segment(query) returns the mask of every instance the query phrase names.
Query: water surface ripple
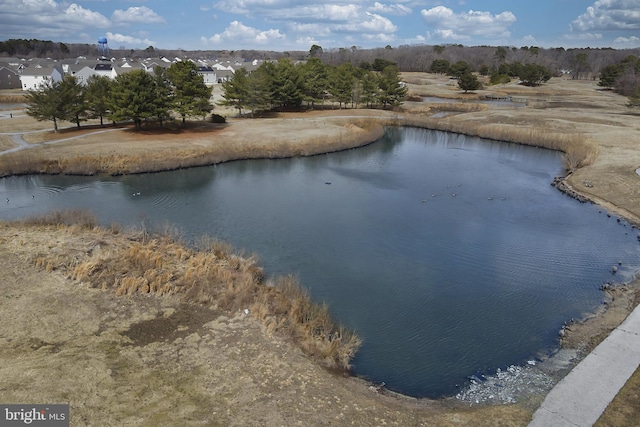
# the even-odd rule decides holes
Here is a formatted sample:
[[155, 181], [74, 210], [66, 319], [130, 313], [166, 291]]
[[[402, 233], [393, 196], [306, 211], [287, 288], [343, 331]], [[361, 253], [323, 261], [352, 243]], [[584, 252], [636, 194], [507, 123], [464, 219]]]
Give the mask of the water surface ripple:
[[[307, 158], [245, 161], [164, 173], [119, 177], [26, 176], [0, 180], [0, 218], [17, 218], [61, 208], [89, 208], [106, 224], [115, 223], [155, 225], [174, 224], [191, 240], [203, 234], [214, 235], [259, 256], [269, 275], [295, 273], [310, 290], [314, 299], [328, 302], [335, 316], [362, 336], [365, 343], [354, 361], [355, 373], [409, 395], [435, 397], [455, 394], [471, 375], [490, 372], [549, 353], [557, 346], [557, 333], [564, 321], [595, 309], [604, 297], [599, 288], [607, 279], [628, 280], [640, 264], [636, 230], [609, 217], [596, 206], [581, 204], [549, 186], [553, 177], [561, 173], [561, 158], [556, 152], [423, 129], [389, 128], [382, 140], [361, 149]], [[609, 269], [620, 260], [622, 264], [615, 277]]]

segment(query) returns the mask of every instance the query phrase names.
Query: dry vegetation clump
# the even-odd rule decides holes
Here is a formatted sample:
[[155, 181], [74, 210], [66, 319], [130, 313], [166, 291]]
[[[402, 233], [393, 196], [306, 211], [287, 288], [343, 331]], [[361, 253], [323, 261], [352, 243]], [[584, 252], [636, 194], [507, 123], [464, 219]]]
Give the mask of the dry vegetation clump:
[[484, 111], [488, 109], [488, 106], [484, 104], [472, 102], [459, 102], [455, 103], [436, 103], [429, 106], [432, 111], [453, 112], [458, 112], [462, 113]]
[[51, 211], [43, 215], [30, 217], [22, 220], [19, 223], [26, 226], [72, 226], [91, 229], [89, 228], [97, 227], [98, 223], [97, 217], [89, 211], [80, 209], [76, 209], [72, 210], [58, 210]]
[[361, 340], [357, 335], [340, 324], [336, 324], [332, 319], [327, 304], [319, 305], [313, 302], [307, 290], [301, 287], [297, 279], [292, 276], [288, 276], [279, 278], [267, 288], [267, 292], [261, 292], [252, 307], [254, 314], [262, 323], [269, 333], [278, 332], [283, 332], [292, 337], [297, 344], [309, 355], [333, 368], [349, 369], [351, 360], [361, 345]]
[[17, 93], [13, 94], [9, 93], [10, 94], [0, 94], [0, 102], [9, 104], [12, 103], [17, 103], [15, 104], [23, 103], [25, 102], [25, 98], [23, 93]]
[[145, 230], [130, 230], [126, 232], [116, 226], [109, 230], [97, 226], [95, 218], [90, 214], [80, 211], [56, 212], [21, 223], [26, 226], [54, 229], [58, 233], [76, 235], [82, 243], [76, 246], [65, 244], [63, 239], [48, 243], [47, 248], [31, 257], [35, 265], [48, 271], [60, 271], [72, 279], [85, 283], [94, 288], [114, 291], [117, 296], [144, 294], [163, 296], [175, 295], [186, 302], [211, 305], [231, 312], [246, 309], [263, 324], [267, 333], [280, 333], [293, 339], [306, 354], [328, 367], [348, 370], [352, 359], [361, 343], [355, 334], [332, 320], [327, 306], [314, 303], [305, 289], [292, 277], [279, 278], [267, 283], [255, 257], [246, 257], [233, 252], [231, 246], [205, 237], [193, 247], [185, 245], [171, 230], [164, 234], [150, 234]]
[[555, 150], [563, 152], [564, 168], [570, 172], [593, 163], [598, 155], [598, 145], [582, 134], [555, 132], [535, 127], [525, 127], [506, 124], [492, 123], [486, 124], [473, 121], [445, 121], [426, 116], [413, 115], [408, 117], [399, 118], [396, 124], [421, 127], [472, 136], [533, 146]]

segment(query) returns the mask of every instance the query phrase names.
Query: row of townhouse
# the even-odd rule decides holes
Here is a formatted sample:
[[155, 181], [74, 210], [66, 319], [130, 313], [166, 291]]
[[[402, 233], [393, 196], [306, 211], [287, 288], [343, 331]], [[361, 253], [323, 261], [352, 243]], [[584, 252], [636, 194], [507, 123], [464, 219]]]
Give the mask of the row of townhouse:
[[[144, 70], [151, 73], [156, 67], [167, 68], [173, 63], [182, 60], [177, 58], [173, 60], [165, 58], [138, 60], [129, 60], [125, 58], [117, 61], [114, 57], [110, 60], [88, 60], [84, 58], [58, 61], [44, 60], [22, 60], [15, 58], [0, 58], [0, 89], [9, 89], [36, 90], [44, 84], [60, 81], [66, 76], [73, 76], [83, 85], [91, 75], [105, 76], [114, 79], [119, 75], [135, 70]], [[252, 70], [259, 66], [259, 62], [231, 61], [222, 62], [203, 60], [189, 60], [196, 64], [198, 73], [203, 76], [206, 85], [212, 86], [230, 79], [236, 69], [240, 67]]]

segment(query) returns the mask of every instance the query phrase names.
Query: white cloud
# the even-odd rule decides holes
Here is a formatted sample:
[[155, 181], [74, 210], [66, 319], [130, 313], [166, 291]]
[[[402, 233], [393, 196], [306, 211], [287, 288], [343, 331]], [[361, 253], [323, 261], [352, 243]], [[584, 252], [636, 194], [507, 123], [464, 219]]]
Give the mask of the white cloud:
[[639, 41], [640, 43], [640, 38], [635, 36], [630, 36], [632, 37], [617, 37], [614, 41], [615, 44], [617, 44], [632, 45], [630, 44], [637, 45]]
[[374, 2], [376, 3], [368, 9], [372, 12], [388, 14], [396, 15], [400, 16], [404, 15], [408, 15], [412, 13], [411, 9], [401, 4], [383, 4], [378, 2]]
[[603, 34], [601, 33], [579, 33], [575, 34], [566, 34], [562, 36], [562, 40], [572, 41], [587, 42], [600, 41], [604, 39]]
[[292, 7], [297, 3], [286, 0], [222, 0], [214, 3], [214, 8], [226, 12], [247, 15], [253, 12], [271, 9], [276, 9], [280, 10], [284, 8], [288, 8]]
[[0, 4], [0, 31], [3, 36], [8, 38], [12, 37], [39, 38], [50, 39], [54, 38], [63, 39], [68, 39], [70, 35], [79, 33], [86, 29], [105, 28], [110, 25], [109, 19], [99, 13], [83, 7], [75, 3], [58, 3], [53, 0], [3, 0]]
[[140, 38], [132, 36], [115, 33], [107, 32], [106, 37], [108, 41], [111, 46], [118, 45], [124, 45], [129, 48], [132, 47], [147, 47], [156, 44], [155, 42], [146, 38]]
[[232, 21], [229, 25], [222, 33], [215, 34], [208, 38], [202, 38], [201, 40], [209, 44], [218, 45], [250, 46], [255, 45], [264, 46], [274, 42], [280, 42], [286, 39], [286, 35], [281, 33], [279, 29], [271, 29], [264, 31], [251, 27], [245, 25], [238, 21]]
[[[291, 40], [299, 40], [310, 36], [314, 39], [321, 38], [331, 38], [331, 34], [338, 34], [345, 40], [349, 41], [351, 36], [355, 39], [376, 40], [394, 40], [398, 28], [386, 15], [406, 15], [411, 13], [411, 9], [401, 4], [403, 0], [398, 0], [393, 4], [389, 4], [367, 0], [330, 0], [326, 2], [318, 2], [314, 0], [220, 0], [214, 4], [212, 8], [228, 12], [247, 15], [252, 18], [259, 16], [276, 28], [285, 29]], [[213, 36], [217, 44], [228, 33], [239, 31], [240, 25], [236, 20], [224, 32]], [[274, 33], [272, 37], [282, 36], [282, 33]]]
[[[354, 20], [359, 18], [360, 14], [358, 6], [351, 4], [347, 5], [323, 4], [324, 5], [301, 6], [278, 11], [277, 20], [282, 20], [293, 19], [305, 22], [333, 22], [337, 21], [341, 22]], [[271, 17], [272, 20], [276, 20], [276, 17]]]
[[508, 11], [493, 15], [489, 12], [477, 11], [471, 10], [467, 12], [456, 13], [452, 10], [443, 6], [438, 6], [427, 10], [423, 9], [421, 12], [422, 18], [429, 28], [428, 33], [444, 40], [455, 41], [467, 41], [508, 38], [510, 35], [509, 27], [516, 22], [516, 18], [514, 14]]
[[138, 7], [130, 7], [126, 10], [115, 10], [112, 15], [112, 19], [115, 23], [122, 24], [140, 23], [144, 24], [155, 23], [164, 23], [166, 20], [151, 9], [144, 6]]
[[640, 0], [602, 0], [594, 2], [593, 6], [589, 6], [586, 11], [570, 24], [571, 31], [595, 31], [622, 30], [636, 30], [640, 29]]
[[327, 36], [331, 34], [331, 29], [327, 25], [319, 23], [295, 23], [288, 26], [289, 31], [298, 34], [312, 34], [317, 37], [318, 36]]

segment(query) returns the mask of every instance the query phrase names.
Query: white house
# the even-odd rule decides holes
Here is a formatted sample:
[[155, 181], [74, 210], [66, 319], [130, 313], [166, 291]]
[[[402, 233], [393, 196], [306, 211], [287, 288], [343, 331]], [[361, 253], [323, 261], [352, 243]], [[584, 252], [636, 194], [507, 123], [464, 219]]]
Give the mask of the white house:
[[115, 68], [113, 64], [109, 62], [101, 62], [97, 64], [96, 64], [94, 68], [93, 67], [95, 74], [96, 74], [100, 76], [105, 76], [115, 80], [116, 74], [117, 76]]
[[90, 76], [97, 75], [97, 74], [93, 68], [94, 67], [86, 66], [79, 71], [72, 75], [76, 78], [76, 80], [79, 84], [86, 85], [87, 81]]
[[38, 90], [43, 85], [51, 84], [52, 83], [62, 81], [64, 74], [61, 68], [54, 66], [55, 67], [26, 68], [21, 72], [20, 79], [23, 90]]
[[206, 66], [201, 66], [197, 67], [197, 73], [203, 77], [204, 82], [206, 86], [212, 86], [217, 83], [217, 77], [216, 72], [212, 67]]

